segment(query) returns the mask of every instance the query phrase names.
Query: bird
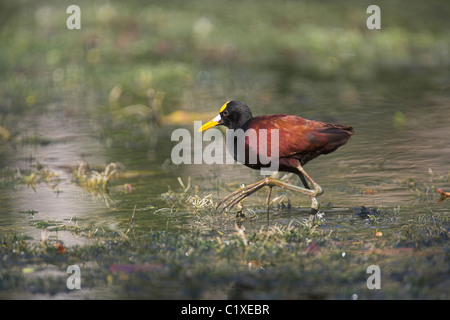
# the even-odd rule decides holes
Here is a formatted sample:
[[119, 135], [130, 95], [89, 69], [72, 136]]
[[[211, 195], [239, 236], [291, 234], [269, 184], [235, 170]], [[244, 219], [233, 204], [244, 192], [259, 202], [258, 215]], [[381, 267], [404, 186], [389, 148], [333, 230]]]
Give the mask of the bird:
[[[239, 189], [226, 196], [216, 205], [216, 211], [223, 205], [221, 213], [226, 209], [231, 210], [235, 205], [262, 188], [269, 187], [266, 203], [267, 207], [267, 219], [269, 223], [269, 207], [272, 188], [277, 187], [307, 195], [311, 198], [311, 217], [315, 217], [319, 210], [319, 203], [316, 198], [324, 193], [322, 187], [305, 171], [304, 166], [310, 161], [321, 155], [332, 153], [347, 142], [355, 132], [351, 126], [347, 126], [306, 119], [295, 115], [281, 114], [265, 115], [253, 117], [250, 107], [242, 101], [227, 101], [220, 109], [219, 114], [199, 128], [197, 132], [202, 132], [215, 126], [221, 125], [234, 130], [242, 129], [246, 133], [253, 129], [256, 134], [256, 141], [252, 141], [250, 136], [242, 136], [245, 155], [238, 160], [239, 156], [236, 142], [233, 150], [229, 150], [235, 160], [252, 169], [261, 169], [269, 166], [268, 162], [263, 162], [261, 156], [265, 148], [268, 157], [275, 152], [275, 146], [278, 152], [278, 171], [297, 174], [304, 187], [288, 183], [274, 178], [268, 177]], [[278, 140], [273, 145], [269, 145], [272, 136], [276, 137], [274, 129], [278, 131]], [[257, 159], [252, 161], [250, 156], [252, 152], [256, 153]]]

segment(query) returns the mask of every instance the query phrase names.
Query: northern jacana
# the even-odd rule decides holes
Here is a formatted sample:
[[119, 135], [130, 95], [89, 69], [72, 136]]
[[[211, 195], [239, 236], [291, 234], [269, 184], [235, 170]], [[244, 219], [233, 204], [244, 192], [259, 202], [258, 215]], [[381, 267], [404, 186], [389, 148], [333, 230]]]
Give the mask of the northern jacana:
[[[278, 129], [278, 171], [294, 173], [298, 175], [304, 187], [294, 185], [272, 178], [268, 177], [237, 190], [224, 198], [217, 205], [216, 210], [223, 204], [222, 213], [226, 208], [230, 209], [247, 197], [264, 187], [268, 185], [269, 189], [266, 201], [267, 209], [267, 219], [269, 219], [269, 206], [272, 187], [276, 186], [307, 195], [311, 197], [311, 213], [314, 217], [318, 210], [319, 204], [316, 198], [323, 193], [322, 189], [308, 174], [303, 167], [306, 163], [323, 154], [329, 154], [347, 142], [354, 133], [352, 127], [304, 119], [298, 116], [283, 114], [268, 115], [253, 117], [249, 106], [240, 101], [228, 101], [221, 108], [217, 116], [202, 126], [197, 132], [201, 132], [217, 125], [223, 125], [230, 129], [241, 129], [245, 131], [254, 128], [258, 142], [261, 138], [260, 129], [266, 129], [266, 141], [270, 141], [271, 130]], [[253, 169], [259, 169], [267, 165], [259, 161], [250, 163], [248, 155], [252, 151], [257, 153], [259, 158], [258, 143], [250, 143], [248, 137], [244, 137], [245, 141], [245, 158], [243, 164]], [[234, 160], [237, 160], [236, 148], [233, 152]], [[270, 147], [267, 147], [270, 152]]]

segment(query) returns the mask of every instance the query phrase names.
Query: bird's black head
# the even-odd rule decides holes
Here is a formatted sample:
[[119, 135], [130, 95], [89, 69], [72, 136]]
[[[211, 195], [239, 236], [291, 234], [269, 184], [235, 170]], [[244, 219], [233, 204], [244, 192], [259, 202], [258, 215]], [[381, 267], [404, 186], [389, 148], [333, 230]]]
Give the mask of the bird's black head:
[[225, 108], [220, 112], [221, 120], [222, 124], [227, 127], [231, 129], [236, 129], [240, 128], [249, 120], [253, 118], [252, 114], [249, 107], [244, 102], [238, 101], [230, 101], [225, 104]]
[[217, 125], [223, 125], [230, 129], [236, 129], [240, 128], [248, 121], [253, 118], [252, 114], [249, 107], [244, 102], [238, 101], [227, 101], [222, 107], [219, 112], [218, 116], [206, 123], [198, 130], [200, 132]]

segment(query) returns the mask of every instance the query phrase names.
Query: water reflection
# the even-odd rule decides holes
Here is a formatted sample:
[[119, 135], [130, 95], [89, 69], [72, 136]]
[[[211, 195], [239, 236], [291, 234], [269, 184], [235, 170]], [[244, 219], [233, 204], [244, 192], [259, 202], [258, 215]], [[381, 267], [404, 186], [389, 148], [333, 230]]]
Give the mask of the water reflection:
[[[31, 182], [27, 185], [18, 185], [14, 189], [8, 188], [3, 191], [2, 212], [2, 225], [12, 224], [15, 232], [24, 232], [36, 239], [40, 239], [42, 229], [34, 227], [38, 221], [44, 221], [49, 224], [67, 222], [74, 217], [81, 219], [95, 215], [97, 211], [104, 209], [104, 203], [87, 198], [71, 181], [72, 168], [83, 159], [88, 159], [95, 163], [104, 163], [106, 158], [103, 149], [96, 140], [89, 136], [93, 133], [86, 130], [86, 123], [85, 119], [66, 118], [60, 114], [46, 114], [46, 115], [23, 119], [20, 124], [22, 134], [20, 140], [24, 142], [17, 145], [14, 153], [9, 154], [9, 165], [11, 169], [17, 170], [17, 175], [22, 178], [31, 175], [39, 170], [48, 170], [57, 181], [50, 182], [48, 175], [46, 183], [35, 183]], [[82, 241], [65, 232], [58, 232], [57, 238], [70, 244]], [[28, 141], [33, 137], [46, 143]]]

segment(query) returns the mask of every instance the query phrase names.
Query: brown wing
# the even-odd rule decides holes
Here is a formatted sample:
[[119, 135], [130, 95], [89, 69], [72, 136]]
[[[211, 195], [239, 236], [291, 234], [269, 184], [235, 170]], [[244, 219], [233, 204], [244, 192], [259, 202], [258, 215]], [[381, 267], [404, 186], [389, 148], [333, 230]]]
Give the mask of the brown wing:
[[[333, 152], [339, 147], [346, 143], [354, 132], [351, 127], [325, 123], [317, 121], [309, 120], [297, 116], [289, 115], [270, 115], [253, 118], [246, 127], [255, 129], [257, 133], [261, 129], [278, 129], [279, 137], [279, 158], [295, 158], [299, 160], [304, 164], [317, 156]], [[268, 140], [270, 144], [271, 138], [270, 130], [268, 130]]]

